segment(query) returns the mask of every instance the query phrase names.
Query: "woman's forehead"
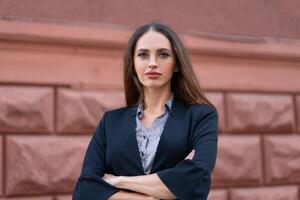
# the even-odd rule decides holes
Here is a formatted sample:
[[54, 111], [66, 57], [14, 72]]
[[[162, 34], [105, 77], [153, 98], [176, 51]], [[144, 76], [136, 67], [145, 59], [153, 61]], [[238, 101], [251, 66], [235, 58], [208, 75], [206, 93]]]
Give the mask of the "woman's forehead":
[[136, 45], [136, 51], [138, 51], [140, 49], [167, 49], [171, 50], [171, 44], [168, 38], [161, 33], [153, 31], [150, 31], [146, 33], [139, 38]]

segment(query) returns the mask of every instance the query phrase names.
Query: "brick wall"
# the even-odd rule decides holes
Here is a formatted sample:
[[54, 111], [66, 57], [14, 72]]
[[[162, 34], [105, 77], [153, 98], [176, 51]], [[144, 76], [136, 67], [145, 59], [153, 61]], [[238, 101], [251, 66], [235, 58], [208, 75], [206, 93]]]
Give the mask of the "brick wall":
[[266, 36], [278, 38], [289, 38], [300, 39], [300, 14], [298, 10], [300, 6], [299, 0], [290, 0], [286, 1], [278, 0], [267, 1], [257, 0], [231, 0], [229, 4], [227, 1], [211, 0], [189, 0], [188, 3], [184, 1], [165, 0], [162, 5], [159, 0], [155, 0], [150, 3], [138, 0], [123, 1], [117, 0], [88, 0], [55, 0], [47, 1], [25, 0], [19, 0], [17, 1], [0, 1], [0, 18], [13, 19], [15, 18], [31, 20], [68, 21], [74, 23], [89, 23], [106, 24], [110, 26], [122, 25], [123, 26], [137, 26], [146, 22], [159, 19], [179, 29], [196, 32], [209, 33], [217, 33], [258, 37]]
[[[27, 200], [64, 200], [71, 199], [71, 194], [80, 171], [83, 157], [90, 138], [104, 111], [125, 105], [122, 86], [122, 52], [130, 32], [121, 30], [111, 30], [88, 27], [69, 27], [65, 25], [42, 24], [11, 22], [0, 22], [0, 178], [0, 199]], [[182, 35], [189, 48], [196, 74], [208, 97], [217, 107], [219, 114], [219, 147], [217, 163], [213, 175], [213, 188], [208, 200], [299, 200], [300, 172], [300, 88], [300, 46], [292, 41], [285, 43], [275, 42], [271, 43], [267, 42], [262, 43], [201, 38], [187, 35]]]

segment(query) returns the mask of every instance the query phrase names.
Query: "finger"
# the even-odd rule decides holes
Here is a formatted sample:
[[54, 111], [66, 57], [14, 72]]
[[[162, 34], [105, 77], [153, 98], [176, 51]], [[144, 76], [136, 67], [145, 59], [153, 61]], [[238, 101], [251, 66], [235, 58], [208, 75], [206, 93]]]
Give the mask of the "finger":
[[104, 174], [102, 178], [106, 178], [107, 176], [107, 174]]
[[193, 151], [195, 150], [192, 150], [187, 157], [189, 158], [187, 159], [191, 159], [193, 156]]
[[195, 152], [193, 149], [185, 159], [192, 159], [194, 155], [194, 151]]

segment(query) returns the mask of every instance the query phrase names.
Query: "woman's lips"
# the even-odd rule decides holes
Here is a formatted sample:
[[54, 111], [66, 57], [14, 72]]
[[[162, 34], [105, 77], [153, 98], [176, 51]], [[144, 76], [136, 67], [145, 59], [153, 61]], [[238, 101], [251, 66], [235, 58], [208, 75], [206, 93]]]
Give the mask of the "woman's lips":
[[156, 75], [147, 74], [146, 76], [151, 79], [155, 79], [159, 77], [161, 75], [156, 74]]
[[148, 72], [144, 74], [148, 77], [148, 78], [153, 79], [157, 78], [162, 74], [158, 72]]
[[161, 73], [153, 71], [151, 71], [144, 74], [148, 75], [161, 75]]

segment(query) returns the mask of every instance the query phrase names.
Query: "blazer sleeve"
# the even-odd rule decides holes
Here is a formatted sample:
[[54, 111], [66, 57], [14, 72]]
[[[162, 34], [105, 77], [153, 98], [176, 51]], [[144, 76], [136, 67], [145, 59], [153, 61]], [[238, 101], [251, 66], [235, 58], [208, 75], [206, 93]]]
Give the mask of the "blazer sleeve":
[[120, 190], [104, 181], [102, 178], [105, 172], [106, 150], [105, 122], [106, 120], [107, 112], [105, 112], [89, 143], [84, 159], [80, 176], [75, 187], [72, 200], [101, 200], [108, 199], [110, 196], [119, 191]]
[[192, 131], [192, 145], [195, 152], [194, 156], [192, 160], [184, 160], [178, 163], [175, 167], [167, 169], [157, 172], [157, 174], [165, 185], [169, 188], [178, 199], [191, 200], [206, 200], [210, 189], [211, 183], [211, 174], [215, 164], [216, 160], [217, 153], [218, 123], [218, 116], [217, 112], [215, 108], [209, 106], [205, 106], [204, 109], [199, 110], [196, 115], [196, 124], [193, 126], [195, 127]]

